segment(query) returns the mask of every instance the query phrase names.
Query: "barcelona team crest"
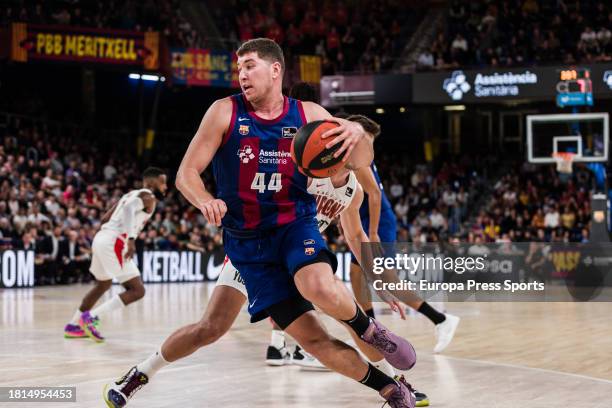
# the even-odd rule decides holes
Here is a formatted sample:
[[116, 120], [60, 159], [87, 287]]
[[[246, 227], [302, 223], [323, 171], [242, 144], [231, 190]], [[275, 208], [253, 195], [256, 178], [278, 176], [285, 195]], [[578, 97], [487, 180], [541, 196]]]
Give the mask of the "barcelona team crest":
[[309, 255], [313, 255], [315, 252], [315, 248], [311, 247], [306, 247], [305, 250], [305, 254], [311, 256]]
[[239, 133], [242, 135], [247, 135], [249, 132], [249, 125], [240, 125], [239, 128]]

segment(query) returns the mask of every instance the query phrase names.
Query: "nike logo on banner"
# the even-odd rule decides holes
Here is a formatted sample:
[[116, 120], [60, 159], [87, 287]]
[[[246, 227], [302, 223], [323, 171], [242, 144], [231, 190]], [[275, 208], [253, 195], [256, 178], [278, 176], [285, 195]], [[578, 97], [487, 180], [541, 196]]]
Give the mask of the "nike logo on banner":
[[206, 269], [206, 275], [208, 279], [214, 281], [218, 278], [221, 273], [224, 266], [224, 263], [218, 264], [220, 265], [215, 265], [214, 259], [214, 255], [211, 255], [209, 258]]
[[239, 120], [237, 121], [243, 121], [248, 120], [250, 119], [245, 117], [241, 117], [237, 119]]

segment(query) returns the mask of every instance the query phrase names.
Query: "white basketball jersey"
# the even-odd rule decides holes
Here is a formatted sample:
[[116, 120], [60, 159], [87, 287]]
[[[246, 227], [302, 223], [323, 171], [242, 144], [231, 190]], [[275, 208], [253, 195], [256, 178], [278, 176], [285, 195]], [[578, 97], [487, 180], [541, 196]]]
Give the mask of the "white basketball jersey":
[[345, 185], [337, 188], [333, 186], [331, 178], [317, 179], [313, 179], [307, 190], [311, 194], [315, 195], [317, 206], [317, 218], [319, 229], [322, 232], [331, 224], [333, 220], [345, 210], [350, 204], [356, 193], [357, 185], [357, 179], [353, 172], [350, 172], [348, 181]]
[[140, 205], [134, 216], [134, 219], [132, 227], [132, 231], [126, 231], [123, 209], [126, 202], [136, 196], [143, 192], [153, 193], [148, 189], [140, 189], [138, 190], [133, 190], [122, 196], [117, 205], [108, 222], [107, 222], [101, 226], [101, 230], [110, 230], [122, 234], [127, 234], [127, 236], [137, 236], [140, 232], [153, 213], [154, 212], [149, 213], [144, 210], [144, 203], [140, 200]]

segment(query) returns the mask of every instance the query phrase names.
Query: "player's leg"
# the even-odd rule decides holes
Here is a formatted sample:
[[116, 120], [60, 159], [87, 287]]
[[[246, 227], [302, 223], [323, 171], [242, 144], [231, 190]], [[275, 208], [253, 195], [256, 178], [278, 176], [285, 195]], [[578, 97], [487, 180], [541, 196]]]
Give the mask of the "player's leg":
[[[305, 350], [331, 369], [375, 390], [386, 400], [392, 408], [411, 408], [415, 406], [416, 402], [414, 395], [410, 386], [403, 381], [399, 382], [392, 377], [387, 375], [362, 359], [357, 351], [341, 341], [329, 335], [317, 317], [315, 311], [309, 311], [302, 314], [285, 327], [285, 331], [303, 346]], [[275, 313], [272, 307], [269, 312], [282, 328], [289, 321], [283, 310], [297, 310], [292, 307], [288, 309], [287, 304], [279, 305], [282, 309]]]
[[271, 319], [272, 328], [270, 342], [266, 351], [266, 364], [272, 366], [281, 366], [292, 363], [292, 355], [287, 346], [284, 331]]
[[[405, 303], [412, 308], [425, 316], [435, 325], [435, 335], [437, 340], [434, 349], [434, 353], [440, 353], [449, 345], [453, 338], [460, 320], [460, 318], [448, 313], [443, 313], [438, 311], [424, 300], [414, 300]], [[417, 297], [415, 293], [412, 297]]]
[[[387, 362], [382, 354], [376, 349], [364, 341], [343, 321], [339, 321], [348, 331], [356, 345], [366, 358], [377, 368], [389, 376], [395, 376], [395, 371], [391, 365]], [[344, 286], [344, 283], [338, 279], [335, 279], [337, 286]], [[342, 288], [338, 289], [342, 291]]]
[[196, 323], [182, 327], [169, 336], [167, 340], [162, 344], [161, 351], [162, 357], [168, 362], [172, 362], [185, 357], [196, 351], [200, 348], [213, 343], [223, 336], [232, 326], [246, 300], [246, 298], [244, 294], [232, 287], [219, 285], [214, 290], [204, 315], [200, 321]]
[[122, 377], [118, 380], [107, 384], [104, 390], [104, 400], [110, 408], [117, 408], [126, 406], [129, 399], [162, 368], [169, 364], [192, 354], [200, 348], [215, 342], [227, 332], [235, 320], [246, 300], [246, 294], [232, 286], [218, 284], [215, 288], [202, 319], [196, 323], [185, 326], [177, 330], [166, 339], [159, 350], [140, 363], [133, 367]]
[[94, 317], [100, 317], [113, 311], [124, 308], [126, 306], [139, 300], [145, 295], [145, 290], [144, 285], [140, 276], [135, 276], [121, 283], [125, 290], [124, 292], [113, 296], [95, 308], [90, 310], [90, 314]]
[[367, 343], [371, 344], [384, 355], [386, 360], [398, 369], [408, 370], [416, 363], [416, 355], [413, 347], [408, 341], [394, 334], [377, 321], [368, 317], [357, 305], [353, 297], [345, 286], [336, 284], [336, 279], [333, 272], [337, 265], [337, 259], [327, 248], [314, 219], [303, 219], [291, 225], [286, 231], [281, 242], [280, 251], [285, 257], [287, 270], [292, 274], [295, 285], [302, 296], [314, 304], [325, 313], [336, 319], [346, 323]]
[[69, 323], [64, 327], [64, 338], [85, 338], [89, 336], [81, 327], [80, 320], [83, 313], [91, 309], [95, 304], [108, 290], [112, 284], [112, 279], [108, 279], [106, 280], [96, 280], [94, 285], [87, 293], [84, 297], [79, 307], [78, 307]]
[[328, 370], [328, 368], [307, 352], [297, 343], [292, 354], [286, 344], [285, 332], [270, 318], [272, 326], [271, 338], [266, 353], [266, 364], [272, 366], [282, 366], [288, 364], [294, 364], [299, 366], [306, 370]]
[[[90, 271], [95, 279], [95, 284], [84, 297], [80, 305], [75, 312], [71, 320], [64, 328], [65, 338], [84, 338], [89, 336], [81, 321], [83, 314], [88, 312], [107, 291], [112, 286], [113, 272], [120, 270], [120, 265], [107, 253], [113, 250], [106, 247], [111, 244], [107, 237], [99, 233], [95, 236], [92, 248], [92, 258], [90, 267]], [[94, 327], [94, 340], [102, 338]], [[91, 320], [92, 326], [97, 324], [97, 320]]]
[[133, 260], [128, 260], [123, 263], [118, 271], [115, 271], [114, 275], [118, 282], [125, 288], [124, 292], [113, 296], [98, 306], [90, 310], [84, 311], [80, 320], [82, 329], [93, 339], [99, 342], [104, 341], [104, 337], [102, 336], [98, 327], [98, 323], [101, 317], [113, 311], [123, 309], [128, 305], [141, 299], [145, 293], [144, 285], [140, 276], [140, 272]]
[[369, 317], [375, 318], [372, 302], [372, 298], [363, 272], [361, 268], [357, 263], [352, 261], [350, 267], [350, 272], [351, 284], [354, 295], [357, 302]]
[[[439, 312], [425, 301], [419, 297], [414, 292], [405, 290], [394, 294], [408, 306], [427, 317], [435, 326], [435, 335], [437, 340], [434, 349], [434, 353], [438, 353], [442, 351], [449, 345], [453, 338], [460, 320], [459, 317], [446, 313]], [[378, 231], [381, 242], [388, 243], [394, 243], [397, 238], [396, 221], [394, 217], [383, 217], [380, 222]], [[388, 248], [392, 256], [396, 252]], [[362, 274], [364, 281], [365, 276]]]
[[346, 288], [342, 285], [337, 285], [329, 263], [319, 262], [302, 267], [296, 274], [294, 278], [297, 287], [301, 294], [327, 314], [347, 324], [359, 337], [382, 353], [387, 361], [399, 370], [408, 370], [416, 363], [416, 356], [413, 346], [406, 340], [394, 334], [377, 321], [368, 317], [358, 306]]

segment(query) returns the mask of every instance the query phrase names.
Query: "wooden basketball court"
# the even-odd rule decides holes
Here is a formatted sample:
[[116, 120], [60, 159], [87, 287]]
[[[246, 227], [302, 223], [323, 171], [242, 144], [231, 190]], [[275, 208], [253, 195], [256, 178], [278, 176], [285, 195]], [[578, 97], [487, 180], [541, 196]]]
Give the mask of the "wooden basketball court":
[[[423, 317], [412, 313], [406, 322], [393, 315], [379, 313], [382, 321], [414, 343], [418, 354], [418, 364], [405, 376], [417, 389], [429, 395], [432, 407], [511, 408], [519, 407], [540, 408], [575, 407], [608, 408], [612, 392], [612, 308], [606, 303], [453, 303], [442, 306], [462, 318], [456, 337], [443, 355], [433, 355], [433, 325]], [[77, 386], [77, 403], [45, 403], [44, 407], [103, 407], [102, 388], [107, 381], [118, 377], [157, 349], [166, 336], [176, 328], [200, 318], [213, 284], [186, 284], [148, 285], [145, 299], [122, 311], [114, 312], [102, 322], [101, 330], [108, 342], [99, 345], [88, 339], [64, 340], [63, 328], [89, 285], [62, 286], [17, 290], [0, 290], [0, 386]], [[150, 384], [136, 394], [129, 407], [240, 407], [361, 408], [380, 407], [383, 403], [376, 393], [351, 380], [330, 372], [303, 371], [297, 367], [269, 367], [263, 362], [270, 329], [268, 322], [251, 325], [245, 310], [231, 331], [217, 343], [160, 371]], [[348, 333], [329, 318], [326, 326], [341, 339], [349, 339]], [[8, 407], [32, 407], [34, 403], [0, 403]]]

